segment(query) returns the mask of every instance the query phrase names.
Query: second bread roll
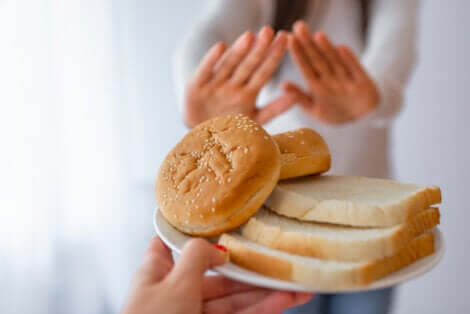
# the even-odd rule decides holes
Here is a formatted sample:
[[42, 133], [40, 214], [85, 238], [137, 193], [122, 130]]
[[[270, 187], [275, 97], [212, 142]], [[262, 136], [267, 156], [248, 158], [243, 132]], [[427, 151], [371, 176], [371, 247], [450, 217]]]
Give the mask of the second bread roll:
[[281, 152], [281, 168], [280, 179], [285, 179], [321, 173], [328, 171], [331, 165], [331, 159], [330, 152], [326, 143], [322, 137], [318, 133], [311, 129], [303, 128], [298, 130], [281, 133], [273, 136], [277, 143]]

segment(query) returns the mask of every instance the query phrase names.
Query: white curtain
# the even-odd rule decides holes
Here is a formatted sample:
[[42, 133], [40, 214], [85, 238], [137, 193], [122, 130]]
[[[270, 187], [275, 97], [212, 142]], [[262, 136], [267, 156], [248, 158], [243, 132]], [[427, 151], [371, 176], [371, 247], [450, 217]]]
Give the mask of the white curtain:
[[152, 233], [150, 219], [153, 207], [151, 182], [140, 177], [144, 160], [142, 116], [135, 74], [133, 46], [129, 42], [132, 30], [128, 27], [134, 17], [130, 1], [100, 0], [12, 0], [0, 1], [0, 78], [1, 134], [0, 274], [0, 313], [116, 313], [126, 293], [133, 272]]

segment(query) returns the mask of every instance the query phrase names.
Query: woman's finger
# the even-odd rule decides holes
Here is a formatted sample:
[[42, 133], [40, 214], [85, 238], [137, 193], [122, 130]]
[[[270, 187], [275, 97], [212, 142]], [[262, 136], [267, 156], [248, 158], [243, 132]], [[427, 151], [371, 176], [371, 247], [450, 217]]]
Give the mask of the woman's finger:
[[227, 253], [215, 247], [207, 241], [200, 238], [196, 238], [187, 242], [184, 247], [179, 259], [172, 271], [168, 276], [168, 278], [178, 284], [186, 283], [196, 287], [202, 287], [204, 274], [206, 270], [225, 263], [228, 257]]
[[218, 42], [208, 51], [197, 68], [194, 75], [194, 81], [196, 85], [201, 85], [205, 83], [210, 80], [213, 74], [214, 67], [223, 55], [226, 49], [226, 45], [222, 42]]
[[303, 50], [298, 41], [294, 36], [290, 36], [288, 45], [292, 59], [299, 69], [302, 75], [309, 85], [313, 88], [317, 86], [319, 82], [318, 80], [319, 76], [314, 70], [309, 62], [308, 57]]
[[321, 53], [319, 49], [316, 45], [312, 37], [312, 34], [305, 22], [299, 21], [294, 24], [294, 33], [300, 44], [303, 48], [305, 53], [308, 57], [311, 65], [318, 77], [323, 77], [331, 75], [331, 70], [326, 59]]
[[257, 36], [255, 46], [237, 68], [231, 78], [231, 82], [235, 84], [242, 84], [246, 82], [255, 70], [261, 63], [264, 58], [268, 52], [269, 48], [274, 36], [274, 32], [272, 28], [266, 26], [262, 28]]
[[220, 62], [215, 67], [215, 73], [213, 79], [213, 83], [219, 83], [226, 80], [229, 76], [230, 77], [235, 69], [247, 54], [250, 50], [254, 39], [254, 34], [251, 32], [246, 32], [238, 38], [236, 42], [232, 46], [225, 54], [222, 58]]
[[343, 63], [337, 51], [333, 45], [329, 40], [325, 34], [321, 32], [317, 32], [314, 36], [314, 40], [317, 46], [320, 50], [322, 54], [327, 60], [332, 69], [335, 76], [341, 79], [348, 77], [347, 69]]
[[290, 82], [284, 82], [282, 86], [283, 90], [284, 90], [285, 94], [290, 94], [294, 95], [295, 99], [295, 103], [299, 105], [305, 109], [311, 110], [314, 104], [313, 105], [313, 100], [311, 96], [306, 93], [296, 85], [294, 83]]
[[268, 53], [264, 60], [261, 64], [256, 70], [247, 84], [248, 87], [254, 90], [260, 90], [272, 76], [276, 70], [280, 63], [283, 57], [287, 47], [287, 33], [280, 31], [274, 40], [271, 45]]
[[254, 290], [259, 288], [251, 285], [236, 281], [230, 279], [222, 276], [216, 275], [218, 276], [208, 276], [204, 277], [203, 288], [203, 300], [207, 300], [224, 297], [232, 294]]
[[351, 50], [351, 49], [345, 46], [339, 46], [338, 48], [339, 54], [342, 59], [343, 63], [345, 64], [352, 76], [354, 80], [361, 80], [367, 77], [367, 73], [365, 71], [362, 65], [356, 56]]
[[258, 288], [258, 289], [246, 292], [237, 293], [220, 298], [208, 301], [204, 303], [204, 313], [215, 313], [219, 314], [230, 313], [236, 313], [260, 302], [264, 300], [268, 296], [273, 292], [266, 289], [262, 289]]
[[160, 281], [170, 272], [173, 267], [173, 260], [170, 249], [163, 243], [159, 237], [155, 236], [152, 240], [147, 251], [142, 265], [138, 271], [136, 277], [136, 284], [141, 285], [152, 284]]
[[287, 94], [279, 97], [262, 108], [257, 110], [257, 112], [254, 118], [255, 121], [261, 124], [265, 124], [274, 118], [280, 115], [289, 109], [295, 104], [296, 100], [296, 96], [292, 94]]
[[282, 292], [273, 292], [258, 303], [249, 307], [242, 311], [240, 311], [240, 314], [263, 314], [280, 313], [286, 309], [290, 307], [297, 306], [303, 304], [307, 302], [312, 298], [313, 294], [302, 293]]

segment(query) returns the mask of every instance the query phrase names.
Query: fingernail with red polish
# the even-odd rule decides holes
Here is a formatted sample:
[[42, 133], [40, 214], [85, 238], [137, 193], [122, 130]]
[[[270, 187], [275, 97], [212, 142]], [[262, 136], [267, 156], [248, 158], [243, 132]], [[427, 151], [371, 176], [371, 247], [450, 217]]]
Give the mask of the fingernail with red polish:
[[227, 252], [227, 248], [223, 245], [219, 244], [214, 244], [214, 247], [224, 252]]

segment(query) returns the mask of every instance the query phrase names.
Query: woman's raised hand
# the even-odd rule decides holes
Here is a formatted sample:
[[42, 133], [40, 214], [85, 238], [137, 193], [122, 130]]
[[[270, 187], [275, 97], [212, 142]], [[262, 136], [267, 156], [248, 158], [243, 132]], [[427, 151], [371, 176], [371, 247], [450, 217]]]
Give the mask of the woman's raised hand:
[[186, 244], [177, 263], [173, 262], [171, 252], [157, 236], [152, 241], [147, 253], [143, 264], [137, 274], [134, 286], [122, 314], [178, 313], [185, 314], [198, 313], [241, 313], [248, 314], [279, 313], [289, 307], [305, 303], [311, 298], [312, 294], [275, 291], [264, 289], [233, 281], [221, 276], [204, 276], [205, 270], [226, 263], [227, 255], [223, 250], [219, 250], [208, 242], [202, 239], [193, 239]]
[[379, 95], [375, 84], [364, 69], [355, 55], [349, 48], [343, 46], [335, 47], [323, 33], [312, 34], [304, 22], [297, 22], [294, 26], [293, 34], [289, 36], [289, 51], [307, 83], [308, 92], [302, 91], [296, 84], [289, 82], [284, 82], [283, 87], [285, 94], [297, 95], [297, 103], [312, 117], [327, 124], [340, 124], [359, 119], [377, 107], [379, 100]]
[[287, 47], [287, 33], [279, 32], [276, 37], [271, 27], [263, 27], [256, 37], [252, 32], [247, 32], [240, 36], [232, 46], [227, 49], [224, 43], [220, 42], [214, 45], [202, 60], [188, 86], [185, 101], [184, 119], [186, 124], [191, 127], [215, 116], [241, 113], [262, 124], [267, 122], [287, 110], [294, 104], [296, 96], [290, 93], [281, 96], [260, 109], [256, 108], [256, 100], [260, 90], [272, 76], [281, 62]]

